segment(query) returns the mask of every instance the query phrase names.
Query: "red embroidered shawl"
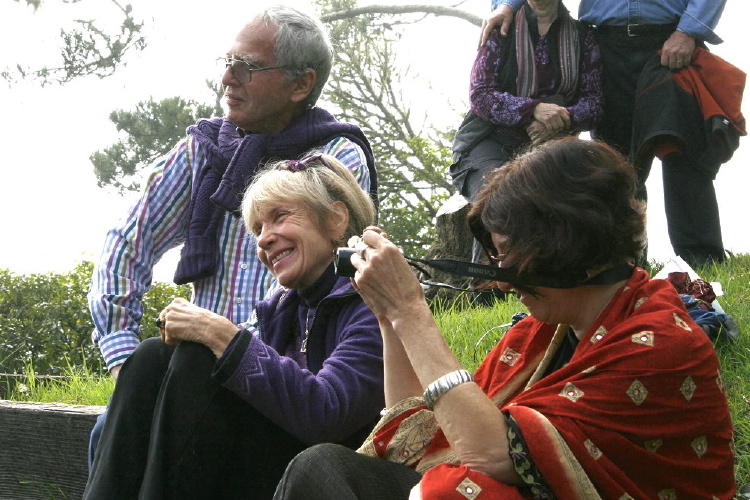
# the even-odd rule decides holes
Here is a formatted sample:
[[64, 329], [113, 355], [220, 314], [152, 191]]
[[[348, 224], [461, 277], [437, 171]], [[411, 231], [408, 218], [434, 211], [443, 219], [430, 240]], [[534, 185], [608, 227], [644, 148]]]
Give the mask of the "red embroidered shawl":
[[[547, 348], [566, 331], [528, 317], [510, 330], [474, 374], [477, 382], [502, 411], [509, 412], [518, 423], [532, 459], [558, 499], [604, 498], [609, 499], [732, 499], [735, 490], [731, 421], [717, 356], [706, 334], [691, 320], [674, 288], [665, 280], [650, 280], [646, 272], [638, 268], [631, 279], [615, 296], [580, 343], [568, 365], [537, 381], [554, 349]], [[410, 398], [386, 414], [360, 451], [405, 463], [425, 473], [421, 483], [423, 499], [503, 499], [524, 498], [517, 488], [501, 483], [457, 463], [433, 415], [419, 398]]]

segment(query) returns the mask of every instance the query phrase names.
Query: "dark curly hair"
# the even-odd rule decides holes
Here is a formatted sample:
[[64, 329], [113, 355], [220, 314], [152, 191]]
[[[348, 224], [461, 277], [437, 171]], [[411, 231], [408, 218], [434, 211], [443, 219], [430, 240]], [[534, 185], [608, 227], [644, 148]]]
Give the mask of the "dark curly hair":
[[469, 214], [469, 222], [475, 235], [490, 254], [496, 253], [490, 238], [490, 232], [508, 237], [503, 253], [504, 265], [522, 271], [565, 279], [582, 279], [589, 270], [637, 261], [645, 246], [645, 210], [643, 202], [636, 199], [636, 180], [634, 168], [621, 154], [602, 142], [567, 137], [542, 144], [521, 152], [504, 166], [493, 172]]

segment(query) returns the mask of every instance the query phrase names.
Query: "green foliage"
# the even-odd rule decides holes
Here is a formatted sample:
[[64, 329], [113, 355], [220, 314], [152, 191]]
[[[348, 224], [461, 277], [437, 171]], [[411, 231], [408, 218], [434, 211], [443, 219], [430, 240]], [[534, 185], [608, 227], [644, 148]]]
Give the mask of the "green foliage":
[[[447, 172], [451, 157], [451, 143], [452, 131], [441, 133], [427, 127], [423, 130], [414, 129], [410, 108], [402, 96], [403, 82], [411, 78], [408, 69], [403, 69], [396, 60], [396, 45], [401, 34], [396, 25], [410, 22], [403, 16], [372, 14], [347, 17], [338, 16], [327, 22], [333, 45], [337, 48], [336, 57], [324, 97], [336, 107], [338, 118], [359, 125], [370, 140], [376, 160], [379, 180], [380, 208], [380, 224], [408, 255], [423, 256], [434, 239], [435, 231], [433, 221], [439, 207], [452, 191]], [[355, 0], [333, 0], [329, 2], [320, 1], [323, 19], [332, 12], [345, 12], [357, 6]]]
[[[144, 24], [133, 17], [131, 5], [121, 6], [117, 0], [110, 0], [110, 4], [118, 11], [122, 19], [119, 29], [111, 33], [99, 29], [95, 20], [75, 20], [75, 27], [68, 29], [61, 29], [60, 34], [61, 41], [59, 66], [36, 69], [17, 64], [15, 69], [6, 68], [0, 73], [0, 77], [11, 83], [16, 83], [20, 80], [30, 80], [38, 82], [43, 86], [52, 83], [64, 84], [82, 76], [92, 75], [102, 78], [112, 75], [129, 50], [143, 50], [146, 46], [145, 38], [139, 34]], [[26, 0], [26, 3], [36, 11], [43, 3], [39, 0]], [[75, 3], [79, 0], [74, 0], [67, 3]]]
[[32, 362], [37, 369], [47, 374], [58, 374], [65, 368], [65, 355], [75, 364], [81, 364], [84, 359], [96, 359], [99, 355], [90, 340], [92, 326], [85, 299], [92, 270], [91, 263], [80, 263], [71, 273], [59, 274], [18, 276], [7, 270], [0, 271], [0, 353], [0, 372], [21, 372], [27, 362]]
[[[71, 272], [63, 273], [17, 275], [8, 270], [0, 270], [0, 373], [23, 373], [29, 365], [38, 373], [53, 375], [63, 374], [69, 367], [86, 367], [93, 372], [101, 372], [103, 363], [99, 349], [91, 343], [91, 333], [94, 327], [89, 313], [86, 296], [88, 291], [93, 268], [92, 262], [81, 262]], [[176, 296], [189, 297], [190, 288], [186, 286], [180, 287], [165, 283], [156, 283], [144, 298], [144, 321], [143, 336], [159, 335], [154, 322], [160, 311]]]
[[[33, 8], [34, 12], [36, 12], [42, 3], [41, 0], [26, 0], [27, 5], [28, 5]], [[14, 0], [18, 2], [20, 0]]]
[[[91, 155], [90, 159], [94, 166], [99, 187], [111, 184], [121, 192], [140, 190], [141, 170], [173, 147], [178, 141], [184, 137], [186, 128], [200, 118], [221, 115], [222, 111], [216, 102], [212, 105], [198, 103], [193, 100], [185, 100], [179, 97], [173, 97], [157, 102], [153, 100], [138, 103], [134, 111], [117, 110], [110, 113], [110, 119], [124, 137], [113, 145]], [[222, 89], [208, 81], [208, 86], [218, 93]]]

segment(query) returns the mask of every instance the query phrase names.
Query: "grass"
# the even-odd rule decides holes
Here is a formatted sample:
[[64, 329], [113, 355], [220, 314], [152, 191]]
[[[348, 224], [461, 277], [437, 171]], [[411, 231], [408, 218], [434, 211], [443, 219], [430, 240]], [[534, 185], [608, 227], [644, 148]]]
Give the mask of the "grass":
[[59, 403], [83, 405], [106, 405], [114, 387], [114, 378], [108, 375], [100, 375], [91, 373], [86, 366], [80, 367], [74, 367], [69, 365], [62, 377], [53, 379], [45, 379], [37, 377], [31, 365], [27, 365], [24, 378], [16, 382], [9, 392], [9, 399], [16, 401], [27, 401], [51, 403], [55, 402]]
[[[750, 255], [740, 255], [732, 258], [725, 263], [695, 269], [705, 281], [721, 283], [724, 295], [717, 299], [726, 313], [733, 317], [739, 328], [740, 336], [736, 342], [720, 335], [715, 345], [721, 363], [735, 430], [736, 477], [738, 485], [750, 484], [750, 337], [746, 334], [750, 328]], [[501, 302], [492, 307], [460, 309], [456, 308], [437, 312], [436, 318], [447, 340], [464, 367], [472, 371], [508, 327], [499, 327], [509, 323], [514, 313], [524, 311], [524, 307], [516, 298], [511, 298], [506, 302]], [[64, 381], [51, 380], [40, 381], [33, 377], [33, 372], [29, 367], [27, 379], [11, 393], [10, 399], [25, 401], [58, 402], [73, 404], [105, 405], [113, 389], [113, 378], [107, 375], [92, 374], [84, 368], [69, 367]]]
[[740, 334], [737, 342], [728, 342], [720, 337], [715, 346], [722, 366], [722, 374], [727, 390], [735, 433], [735, 455], [736, 463], [735, 472], [738, 485], [750, 484], [750, 338], [747, 334], [750, 330], [750, 254], [733, 258], [725, 265], [715, 265], [699, 270], [699, 274], [707, 281], [718, 282], [722, 284], [724, 295], [717, 299], [727, 314], [731, 316], [738, 325]]

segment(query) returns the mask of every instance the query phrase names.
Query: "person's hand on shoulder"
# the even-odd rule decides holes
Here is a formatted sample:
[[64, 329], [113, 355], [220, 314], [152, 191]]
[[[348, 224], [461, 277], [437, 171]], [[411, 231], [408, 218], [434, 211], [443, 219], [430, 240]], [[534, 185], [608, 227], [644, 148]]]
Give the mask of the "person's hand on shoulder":
[[480, 42], [479, 46], [484, 46], [489, 38], [492, 31], [495, 27], [500, 26], [500, 31], [502, 36], [507, 36], [508, 30], [513, 17], [513, 10], [510, 5], [505, 4], [501, 4], [491, 13], [489, 17], [483, 20]]

